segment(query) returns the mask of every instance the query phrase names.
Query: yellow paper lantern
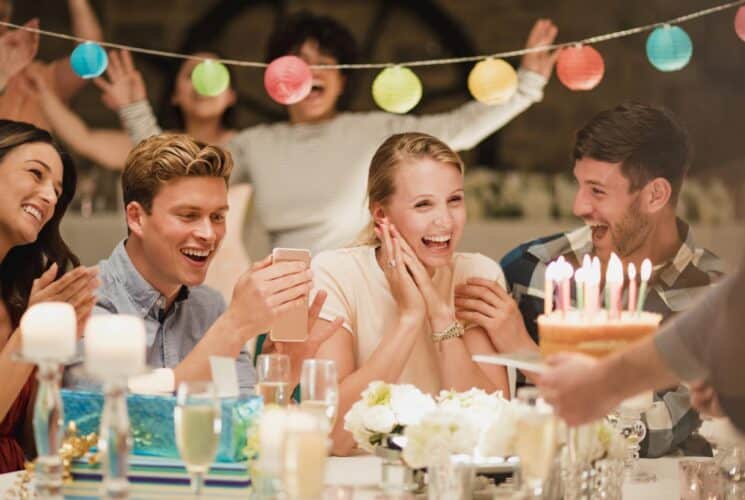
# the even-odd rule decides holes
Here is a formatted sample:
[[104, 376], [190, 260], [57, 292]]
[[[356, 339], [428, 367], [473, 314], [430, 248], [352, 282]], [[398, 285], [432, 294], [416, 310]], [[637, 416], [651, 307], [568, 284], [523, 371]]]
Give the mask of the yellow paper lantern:
[[492, 105], [502, 103], [508, 100], [515, 92], [517, 88], [518, 82], [517, 74], [511, 65], [502, 59], [494, 59], [491, 58], [478, 62], [471, 71], [468, 78], [468, 88], [474, 98], [483, 103]]
[[410, 69], [402, 66], [394, 66], [386, 68], [377, 75], [372, 84], [372, 95], [375, 102], [382, 109], [389, 112], [402, 114], [407, 112], [414, 108], [420, 100], [422, 96], [422, 85], [420, 80], [416, 74]]

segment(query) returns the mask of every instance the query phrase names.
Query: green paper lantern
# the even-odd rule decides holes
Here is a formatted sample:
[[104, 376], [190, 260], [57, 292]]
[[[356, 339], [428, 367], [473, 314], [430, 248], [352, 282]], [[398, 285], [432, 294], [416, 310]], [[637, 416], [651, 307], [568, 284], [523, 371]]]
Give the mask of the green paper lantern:
[[230, 83], [230, 75], [225, 65], [219, 62], [211, 60], [205, 60], [198, 64], [192, 72], [191, 77], [192, 83], [196, 91], [201, 95], [210, 97], [219, 95], [227, 89]]
[[372, 93], [374, 101], [379, 107], [388, 112], [401, 114], [406, 113], [415, 107], [422, 97], [422, 85], [420, 80], [417, 76], [411, 69], [401, 66], [387, 67], [377, 75], [372, 84]]

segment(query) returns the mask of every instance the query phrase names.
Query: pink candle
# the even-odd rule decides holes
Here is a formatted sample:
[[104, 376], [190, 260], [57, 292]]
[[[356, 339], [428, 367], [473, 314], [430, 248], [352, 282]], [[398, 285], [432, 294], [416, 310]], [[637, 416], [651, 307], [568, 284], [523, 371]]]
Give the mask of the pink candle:
[[609, 262], [606, 274], [606, 285], [609, 291], [609, 301], [608, 305], [610, 318], [615, 319], [620, 318], [621, 304], [621, 293], [624, 279], [623, 272], [623, 264], [616, 254], [612, 253]]
[[633, 262], [628, 264], [629, 291], [628, 306], [628, 312], [634, 312], [636, 308], [637, 285], [636, 282], [636, 268]]

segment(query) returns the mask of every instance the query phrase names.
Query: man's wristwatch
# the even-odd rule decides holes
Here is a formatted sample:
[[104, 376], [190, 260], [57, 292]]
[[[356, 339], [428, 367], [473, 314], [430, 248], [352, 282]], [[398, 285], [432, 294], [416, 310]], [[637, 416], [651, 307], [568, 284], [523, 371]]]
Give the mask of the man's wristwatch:
[[436, 343], [449, 339], [462, 336], [465, 330], [461, 324], [456, 320], [449, 326], [445, 330], [438, 332], [432, 332], [432, 340]]

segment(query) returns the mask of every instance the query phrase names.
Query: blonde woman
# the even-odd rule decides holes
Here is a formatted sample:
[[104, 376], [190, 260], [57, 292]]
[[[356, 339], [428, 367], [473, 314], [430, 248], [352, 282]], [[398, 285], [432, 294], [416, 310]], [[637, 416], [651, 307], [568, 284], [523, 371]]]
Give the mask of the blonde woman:
[[497, 263], [482, 255], [455, 252], [466, 220], [463, 184], [463, 163], [457, 154], [439, 139], [423, 133], [405, 133], [391, 136], [378, 148], [371, 162], [368, 177], [369, 209], [373, 220], [359, 239], [359, 246], [326, 252], [317, 255], [312, 264], [316, 286], [326, 291], [328, 296], [320, 317], [330, 321], [338, 316], [344, 318], [343, 328], [322, 346], [317, 356], [334, 360], [339, 370], [340, 388], [339, 416], [332, 434], [335, 454], [346, 455], [355, 447], [352, 436], [343, 429], [343, 416], [372, 380], [382, 380], [392, 383], [410, 383], [431, 394], [443, 389], [466, 390], [473, 387], [508, 392], [507, 374], [503, 367], [476, 365], [471, 358], [473, 354], [496, 353], [495, 349], [481, 327], [457, 322], [454, 306], [454, 287], [472, 277], [485, 278], [504, 287], [503, 273]]

